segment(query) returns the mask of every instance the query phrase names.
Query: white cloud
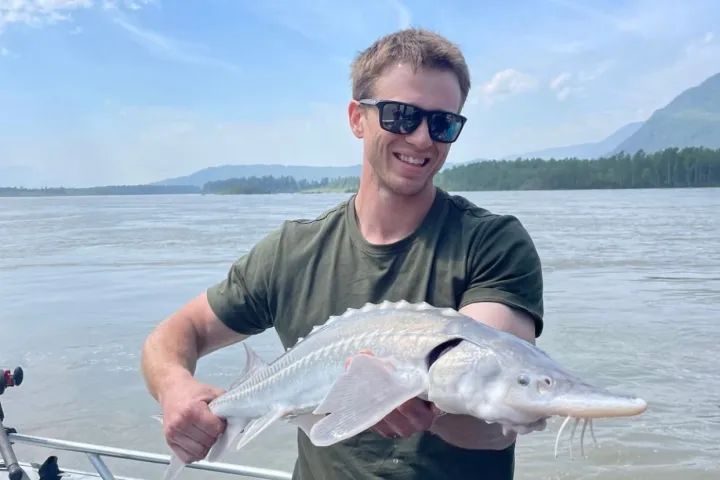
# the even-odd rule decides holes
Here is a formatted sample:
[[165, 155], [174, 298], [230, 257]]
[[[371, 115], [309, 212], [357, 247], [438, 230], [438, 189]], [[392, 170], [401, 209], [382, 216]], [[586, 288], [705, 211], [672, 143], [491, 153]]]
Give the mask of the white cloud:
[[566, 86], [561, 88], [557, 89], [556, 93], [556, 97], [561, 101], [565, 100], [572, 94], [576, 91], [580, 91], [571, 87]]
[[156, 0], [103, 0], [103, 8], [108, 9], [117, 9], [123, 7], [129, 10], [138, 10], [142, 8], [147, 5], [156, 3]]
[[703, 51], [709, 49], [714, 44], [715, 36], [714, 32], [706, 32], [703, 36], [699, 38], [695, 38], [686, 44], [685, 49], [685, 55], [690, 56], [701, 55]]
[[580, 91], [580, 87], [573, 85], [574, 77], [572, 73], [564, 72], [551, 80], [549, 84], [550, 89], [554, 91], [558, 100], [563, 101], [567, 99], [572, 94]]
[[[53, 24], [62, 21], [71, 20], [71, 14], [75, 11], [95, 7], [94, 0], [0, 0], [0, 34], [6, 26], [13, 23], [29, 25], [36, 27]], [[103, 0], [103, 7], [107, 9], [118, 9], [123, 8], [136, 11], [146, 5], [153, 3], [157, 0]]]
[[514, 69], [506, 69], [496, 73], [491, 80], [480, 87], [481, 93], [486, 100], [491, 103], [505, 98], [511, 96], [536, 89], [538, 85], [538, 81], [532, 76], [518, 71]]
[[284, 0], [266, 0], [262, 1], [250, 2], [246, 6], [250, 13], [313, 42], [333, 45], [338, 43], [359, 41], [364, 45], [368, 38], [387, 33], [391, 30], [408, 28], [412, 25], [413, 17], [412, 12], [404, 0], [367, 0], [360, 2], [353, 0], [314, 0], [310, 1]]
[[0, 57], [6, 57], [10, 56], [11, 52], [5, 47], [0, 47]]
[[566, 72], [565, 71], [550, 81], [550, 89], [557, 90], [563, 87], [569, 81], [573, 74]]
[[612, 63], [611, 61], [603, 61], [587, 69], [581, 70], [574, 74], [569, 72], [563, 72], [552, 79], [549, 83], [550, 88], [555, 94], [558, 100], [563, 101], [571, 96], [580, 94], [586, 90], [586, 84], [590, 83], [605, 74], [609, 69]]
[[412, 23], [412, 16], [410, 11], [408, 7], [400, 0], [388, 0], [392, 8], [396, 10], [398, 17], [398, 29], [406, 29], [410, 27]]
[[[298, 2], [294, 0], [270, 0], [259, 2], [252, 2], [246, 7], [254, 14], [264, 19], [314, 42], [336, 42], [338, 38], [346, 38], [358, 37], [362, 38], [370, 25], [365, 14], [368, 8], [367, 3], [373, 2], [355, 2], [347, 0], [315, 0], [311, 2]], [[387, 15], [388, 5], [386, 0], [382, 0], [383, 11]]]
[[92, 0], [6, 0], [0, 3], [0, 31], [2, 31], [6, 25], [17, 23], [38, 26], [46, 24], [50, 24], [69, 19], [69, 13], [78, 9], [87, 8], [92, 6]]
[[152, 54], [165, 59], [182, 63], [219, 68], [234, 72], [240, 72], [240, 67], [229, 62], [203, 54], [197, 53], [198, 47], [189, 43], [180, 41], [151, 30], [140, 27], [121, 17], [117, 17], [114, 22], [128, 32], [133, 40]]

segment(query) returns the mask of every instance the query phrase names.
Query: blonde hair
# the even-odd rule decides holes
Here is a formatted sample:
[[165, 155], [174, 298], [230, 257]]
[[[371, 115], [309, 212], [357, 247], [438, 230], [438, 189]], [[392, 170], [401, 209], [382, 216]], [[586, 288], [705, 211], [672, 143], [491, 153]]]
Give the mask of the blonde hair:
[[468, 68], [463, 55], [458, 47], [442, 36], [424, 29], [406, 29], [382, 37], [358, 55], [352, 63], [351, 74], [353, 99], [358, 100], [365, 98], [371, 98], [376, 78], [381, 75], [386, 68], [397, 63], [407, 63], [416, 71], [421, 68], [452, 71], [458, 79], [461, 91], [461, 106], [465, 103], [470, 87], [470, 77]]

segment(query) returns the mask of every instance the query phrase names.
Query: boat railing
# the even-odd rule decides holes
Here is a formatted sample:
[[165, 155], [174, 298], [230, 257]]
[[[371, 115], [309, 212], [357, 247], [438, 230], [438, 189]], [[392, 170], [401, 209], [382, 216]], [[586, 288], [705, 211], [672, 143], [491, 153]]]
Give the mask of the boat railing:
[[[98, 475], [104, 480], [113, 480], [116, 478], [103, 460], [103, 457], [108, 457], [157, 464], [169, 464], [171, 456], [161, 454], [71, 441], [13, 433], [9, 433], [8, 436], [11, 442], [31, 445], [66, 451], [85, 453]], [[292, 476], [289, 472], [235, 464], [216, 462], [199, 461], [187, 465], [185, 468], [244, 476], [250, 478], [276, 480], [290, 480]]]

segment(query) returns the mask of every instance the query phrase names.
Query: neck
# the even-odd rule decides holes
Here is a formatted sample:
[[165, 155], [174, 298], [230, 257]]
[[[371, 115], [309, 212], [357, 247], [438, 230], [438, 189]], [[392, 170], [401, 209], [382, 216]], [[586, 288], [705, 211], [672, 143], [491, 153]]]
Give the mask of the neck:
[[378, 245], [394, 243], [408, 236], [416, 230], [422, 222], [433, 203], [436, 193], [435, 187], [431, 185], [414, 196], [399, 195], [379, 186], [370, 184], [361, 184], [355, 199], [355, 211], [357, 216], [359, 228], [363, 236], [369, 243]]

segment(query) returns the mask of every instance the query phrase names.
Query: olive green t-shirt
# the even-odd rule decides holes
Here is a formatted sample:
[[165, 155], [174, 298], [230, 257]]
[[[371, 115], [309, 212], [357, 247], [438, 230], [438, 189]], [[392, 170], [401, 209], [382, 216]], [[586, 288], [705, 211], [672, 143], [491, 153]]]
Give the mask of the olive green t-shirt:
[[[371, 302], [393, 301], [426, 302], [438, 307], [460, 308], [474, 302], [489, 301], [502, 303], [525, 312], [535, 320], [536, 335], [540, 335], [543, 325], [542, 275], [540, 261], [533, 243], [526, 230], [514, 216], [494, 214], [471, 203], [465, 199], [437, 189], [436, 197], [425, 219], [413, 234], [393, 244], [375, 245], [368, 243], [360, 232], [354, 208], [354, 196], [313, 220], [295, 220], [286, 222], [233, 264], [226, 279], [208, 289], [208, 300], [214, 312], [229, 327], [243, 334], [256, 334], [268, 328], [275, 328], [286, 349], [329, 317]], [[331, 447], [315, 447], [302, 431], [298, 430], [298, 456], [293, 479], [306, 480], [377, 479], [512, 479], [514, 463], [514, 446], [502, 451], [467, 450], [452, 446], [433, 434], [420, 432], [407, 439], [390, 440], [368, 431]]]

